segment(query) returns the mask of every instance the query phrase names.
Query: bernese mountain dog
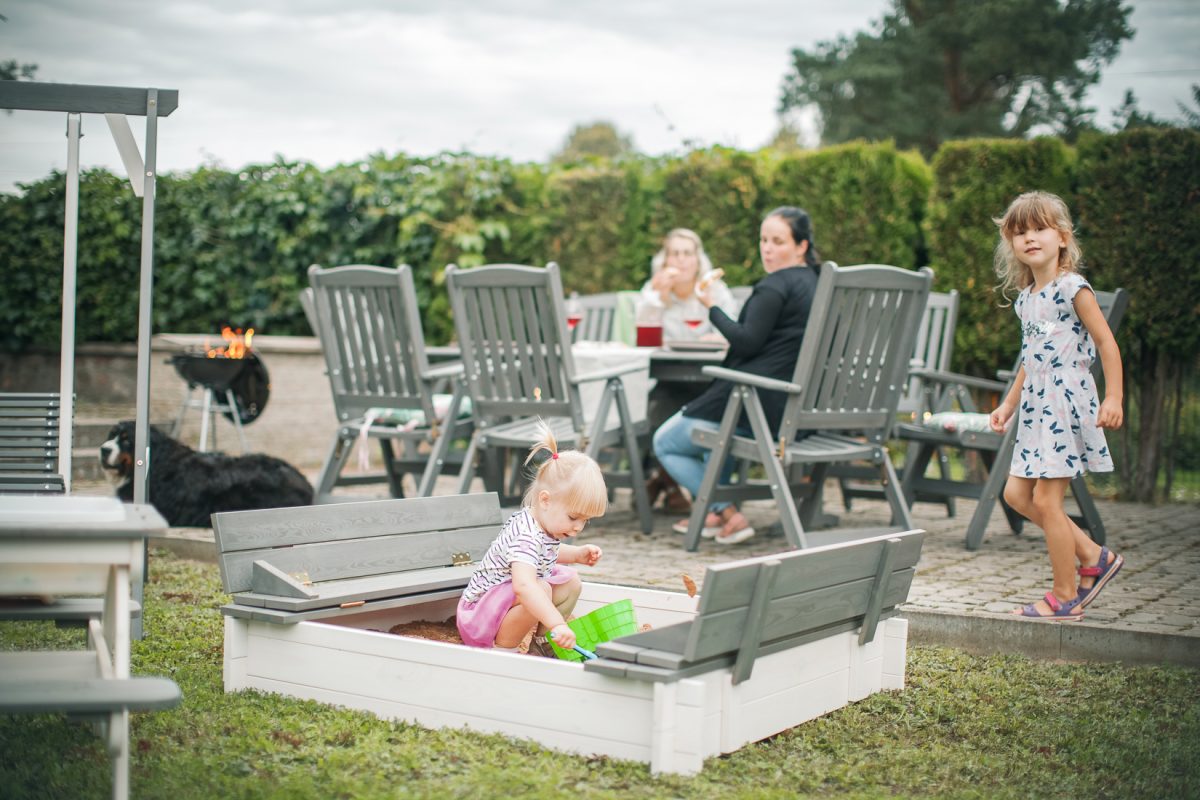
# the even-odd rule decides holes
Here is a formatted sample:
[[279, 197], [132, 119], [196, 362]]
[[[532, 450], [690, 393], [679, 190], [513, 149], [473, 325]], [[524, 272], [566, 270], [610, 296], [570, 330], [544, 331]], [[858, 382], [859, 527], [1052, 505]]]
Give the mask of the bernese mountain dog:
[[[280, 459], [263, 454], [235, 456], [212, 452], [199, 452], [172, 438], [155, 426], [150, 426], [150, 466], [147, 481], [148, 500], [172, 527], [211, 527], [210, 514], [228, 511], [312, 505], [313, 488], [298, 470]], [[135, 428], [132, 419], [114, 425], [100, 449], [100, 461], [116, 488], [117, 497], [126, 502], [133, 502], [133, 455]]]

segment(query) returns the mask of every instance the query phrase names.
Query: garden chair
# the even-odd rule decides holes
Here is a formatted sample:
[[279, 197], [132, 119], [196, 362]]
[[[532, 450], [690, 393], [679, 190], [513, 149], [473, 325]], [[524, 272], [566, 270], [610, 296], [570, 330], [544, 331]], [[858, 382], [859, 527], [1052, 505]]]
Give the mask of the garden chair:
[[[470, 434], [471, 426], [459, 362], [430, 367], [426, 352], [411, 269], [406, 264], [394, 269], [375, 266], [353, 265], [324, 269], [317, 265], [309, 267], [310, 292], [301, 297], [321, 343], [339, 425], [318, 479], [317, 502], [327, 501], [336, 486], [388, 482], [392, 497], [403, 497], [402, 477], [409, 472], [415, 477], [418, 497], [431, 495], [438, 473], [458, 467], [450, 458], [452, 441]], [[378, 441], [383, 457], [384, 474], [342, 475], [355, 443], [361, 439]], [[451, 391], [448, 396], [434, 393], [447, 380]], [[393, 441], [402, 444], [401, 454], [394, 452]]]
[[[902, 484], [907, 503], [929, 500], [941, 503], [946, 496], [976, 498], [978, 503], [967, 528], [966, 547], [970, 550], [978, 549], [995, 504], [999, 501], [1014, 535], [1021, 532], [1025, 520], [1002, 499], [1018, 427], [1016, 418], [1005, 434], [995, 434], [988, 425], [988, 415], [979, 413], [936, 414], [923, 421], [898, 425], [896, 433], [898, 438], [909, 442]], [[977, 453], [987, 473], [980, 482], [970, 475], [961, 480], [927, 478], [924, 473], [935, 452], [948, 448]], [[1008, 381], [982, 379], [929, 369], [914, 370], [928, 384], [945, 386], [947, 390], [964, 394], [971, 389], [1005, 395], [1020, 364], [1018, 360], [1011, 373], [1002, 373]], [[1080, 513], [1071, 517], [1100, 545], [1106, 540], [1102, 521], [1083, 477], [1077, 477], [1070, 482]], [[1128, 293], [1122, 288], [1112, 292], [1096, 291], [1096, 299], [1115, 335], [1129, 302]], [[1099, 378], [1101, 365], [1097, 357], [1092, 373]]]
[[571, 333], [571, 342], [607, 342], [613, 340], [614, 325], [618, 304], [618, 294], [614, 292], [579, 296], [575, 299], [583, 316]]
[[[830, 465], [866, 460], [874, 465], [892, 511], [892, 524], [906, 530], [912, 527], [911, 517], [886, 448], [932, 278], [929, 268], [914, 272], [880, 264], [842, 268], [823, 265], [805, 334], [791, 381], [771, 379], [723, 367], [704, 367], [704, 374], [735, 384], [717, 432], [695, 431], [693, 441], [712, 450], [691, 515], [685, 545], [690, 551], [697, 548], [706, 512], [713, 501], [773, 497], [779, 509], [784, 533], [791, 547], [802, 548], [811, 544], [805, 531], [819, 505], [820, 491]], [[717, 485], [722, 465], [729, 455], [744, 462], [763, 464], [767, 479], [745, 479], [729, 485]], [[783, 392], [788, 395], [778, 436], [771, 436], [759, 396], [760, 389]], [[744, 410], [753, 434], [747, 437], [734, 431]], [[838, 542], [861, 537], [858, 532], [841, 532], [820, 537]], [[797, 512], [795, 493], [806, 498]], [[792, 466], [809, 468], [805, 477]], [[811, 432], [797, 440], [796, 433]]]
[[[907, 385], [898, 405], [899, 420], [908, 422], [921, 421], [931, 414], [950, 410], [957, 395], [943, 384], [926, 381], [916, 369], [928, 368], [943, 372], [949, 371], [960, 295], [953, 290], [947, 293], [931, 292], [917, 333]], [[846, 511], [851, 511], [853, 498], [883, 498], [881, 487], [863, 485], [860, 480], [871, 475], [862, 467], [836, 467], [832, 473], [839, 479], [843, 504]], [[933, 455], [938, 461], [943, 478], [950, 479], [949, 459], [944, 451], [938, 449]], [[941, 500], [946, 507], [948, 516], [954, 517], [954, 497], [948, 496]]]
[[[475, 428], [460, 473], [459, 493], [467, 494], [475, 474], [475, 457], [506, 451], [524, 452], [538, 440], [538, 419], [549, 424], [560, 447], [581, 449], [596, 458], [604, 448], [621, 448], [629, 472], [609, 472], [608, 486], [630, 486], [644, 533], [652, 530], [652, 518], [642, 472], [638, 436], [647, 432], [646, 420], [632, 421], [621, 375], [646, 368], [636, 360], [621, 366], [584, 375], [577, 372], [569, 341], [559, 267], [552, 262], [544, 268], [503, 264], [461, 270], [451, 264], [445, 274], [463, 361], [467, 390], [475, 414]], [[592, 381], [605, 381], [598, 408], [582, 408], [580, 385]], [[485, 483], [502, 485], [503, 458], [491, 459]], [[615, 422], [609, 419], [614, 404], [617, 411]]]

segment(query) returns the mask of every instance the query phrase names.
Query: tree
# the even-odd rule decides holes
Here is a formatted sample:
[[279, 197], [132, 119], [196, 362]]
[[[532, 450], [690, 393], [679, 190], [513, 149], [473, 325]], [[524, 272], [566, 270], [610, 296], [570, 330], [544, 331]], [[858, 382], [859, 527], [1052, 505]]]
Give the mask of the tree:
[[1100, 67], [1116, 58], [1121, 42], [1133, 36], [1127, 21], [1132, 9], [1118, 0], [973, 0], [893, 0], [892, 10], [868, 32], [819, 43], [810, 51], [794, 48], [792, 70], [785, 76], [780, 111], [814, 105], [820, 113], [823, 143], [893, 138], [900, 148], [918, 147], [929, 157], [943, 140], [978, 136], [1019, 137], [1047, 127], [1069, 139], [1090, 126], [1091, 110], [1082, 104], [1087, 88], [1098, 81]]
[[616, 158], [620, 156], [633, 153], [634, 149], [631, 137], [621, 134], [612, 123], [605, 121], [598, 121], [587, 124], [576, 125], [567, 136], [561, 149], [551, 157], [553, 163], [565, 163], [582, 160], [588, 157]]
[[1196, 105], [1194, 110], [1178, 100], [1176, 104], [1181, 114], [1180, 120], [1161, 119], [1148, 112], [1142, 112], [1138, 106], [1136, 97], [1130, 89], [1126, 91], [1122, 105], [1113, 112], [1114, 127], [1119, 131], [1131, 130], [1137, 128], [1158, 128], [1177, 127], [1200, 131], [1200, 85], [1194, 84], [1191, 87], [1192, 98]]
[[0, 61], [0, 80], [32, 80], [37, 69], [37, 64], [20, 64], [15, 60], [11, 59], [6, 61]]

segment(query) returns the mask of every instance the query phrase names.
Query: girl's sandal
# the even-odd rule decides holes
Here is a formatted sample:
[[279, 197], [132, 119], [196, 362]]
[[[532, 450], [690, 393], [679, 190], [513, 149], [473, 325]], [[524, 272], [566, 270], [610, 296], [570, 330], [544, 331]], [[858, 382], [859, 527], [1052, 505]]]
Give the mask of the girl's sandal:
[[1111, 553], [1107, 547], [1102, 546], [1098, 562], [1095, 566], [1080, 567], [1077, 571], [1081, 577], [1091, 577], [1095, 578], [1093, 585], [1087, 588], [1079, 587], [1077, 600], [1080, 608], [1085, 607], [1092, 602], [1104, 587], [1119, 571], [1125, 562], [1122, 555]]
[[1042, 614], [1037, 608], [1036, 603], [1032, 603], [1025, 606], [1013, 614], [1021, 617], [1053, 622], [1078, 621], [1083, 618], [1082, 612], [1072, 613], [1080, 603], [1082, 599], [1078, 596], [1073, 600], [1063, 603], [1051, 592], [1047, 592], [1043, 599], [1051, 610], [1051, 614]]

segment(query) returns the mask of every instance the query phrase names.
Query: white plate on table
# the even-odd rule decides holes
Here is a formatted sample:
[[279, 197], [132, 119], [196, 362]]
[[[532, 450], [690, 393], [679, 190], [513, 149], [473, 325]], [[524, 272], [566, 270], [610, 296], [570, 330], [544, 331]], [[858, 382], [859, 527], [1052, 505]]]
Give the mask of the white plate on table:
[[726, 350], [728, 346], [725, 342], [706, 341], [696, 340], [692, 341], [684, 340], [667, 340], [663, 345], [665, 349], [680, 351], [696, 351], [713, 352]]

